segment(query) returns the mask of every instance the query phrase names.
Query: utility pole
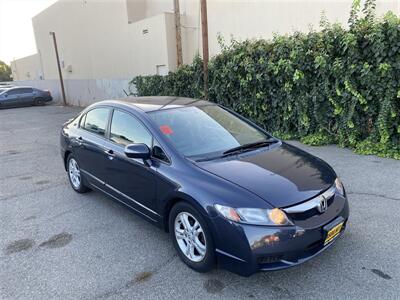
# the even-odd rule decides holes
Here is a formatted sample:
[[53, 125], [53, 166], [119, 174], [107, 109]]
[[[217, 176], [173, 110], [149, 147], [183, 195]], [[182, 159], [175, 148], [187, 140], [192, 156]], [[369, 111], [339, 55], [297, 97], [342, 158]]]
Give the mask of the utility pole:
[[201, 14], [202, 36], [203, 58], [204, 85], [204, 87], [205, 99], [209, 98], [208, 97], [208, 63], [209, 59], [208, 38], [208, 31], [207, 10], [207, 5], [206, 0], [200, 0], [201, 2]]
[[57, 62], [58, 69], [60, 82], [61, 86], [61, 90], [63, 99], [63, 105], [66, 106], [67, 104], [65, 94], [64, 84], [62, 74], [60, 63], [56, 38], [55, 32], [51, 31], [50, 34], [53, 38], [53, 40], [55, 51]]
[[182, 65], [183, 61], [182, 52], [181, 30], [180, 13], [180, 11], [179, 0], [174, 0], [174, 10], [175, 20], [176, 40], [177, 60], [177, 65], [178, 67]]

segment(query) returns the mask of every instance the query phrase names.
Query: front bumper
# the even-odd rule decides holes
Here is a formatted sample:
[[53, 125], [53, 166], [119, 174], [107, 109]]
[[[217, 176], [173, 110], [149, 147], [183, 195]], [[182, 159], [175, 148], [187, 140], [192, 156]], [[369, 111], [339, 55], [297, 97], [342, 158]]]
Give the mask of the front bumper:
[[[335, 200], [336, 203], [330, 212], [323, 218], [324, 222], [316, 225], [316, 217], [297, 222], [303, 226], [298, 226], [295, 221], [295, 226], [283, 227], [272, 227], [240, 224], [228, 221], [222, 217], [213, 218], [212, 222], [214, 229], [216, 252], [219, 265], [228, 270], [243, 276], [248, 276], [258, 271], [272, 271], [292, 267], [302, 263], [314, 257], [332, 245], [338, 237], [342, 235], [346, 227], [349, 214], [349, 209], [347, 199], [340, 196], [336, 195]], [[344, 221], [344, 225], [340, 233], [333, 241], [326, 245], [324, 243], [326, 236], [326, 226], [333, 226]]]

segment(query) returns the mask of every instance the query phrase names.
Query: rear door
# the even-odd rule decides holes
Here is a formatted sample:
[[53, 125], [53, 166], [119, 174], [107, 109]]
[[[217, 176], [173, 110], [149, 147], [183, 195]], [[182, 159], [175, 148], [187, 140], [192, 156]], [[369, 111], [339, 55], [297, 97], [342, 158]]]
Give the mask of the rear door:
[[73, 145], [74, 143], [74, 153], [79, 164], [86, 178], [93, 184], [100, 186], [105, 182], [105, 160], [106, 156], [105, 151], [105, 138], [108, 126], [110, 111], [112, 110], [108, 107], [97, 107], [89, 111], [81, 117], [79, 127], [78, 133], [74, 138]]
[[2, 106], [10, 107], [17, 106], [19, 105], [20, 97], [20, 89], [18, 88], [14, 89], [11, 89], [6, 92], [3, 96], [2, 103], [1, 101]]

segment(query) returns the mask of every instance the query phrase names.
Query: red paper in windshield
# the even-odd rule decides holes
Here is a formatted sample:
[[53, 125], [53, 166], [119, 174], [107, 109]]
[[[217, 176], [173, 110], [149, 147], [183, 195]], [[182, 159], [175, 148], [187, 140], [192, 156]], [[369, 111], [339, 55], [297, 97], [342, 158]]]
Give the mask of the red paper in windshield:
[[167, 135], [169, 135], [173, 133], [173, 130], [167, 125], [163, 125], [159, 127], [162, 132], [163, 133]]

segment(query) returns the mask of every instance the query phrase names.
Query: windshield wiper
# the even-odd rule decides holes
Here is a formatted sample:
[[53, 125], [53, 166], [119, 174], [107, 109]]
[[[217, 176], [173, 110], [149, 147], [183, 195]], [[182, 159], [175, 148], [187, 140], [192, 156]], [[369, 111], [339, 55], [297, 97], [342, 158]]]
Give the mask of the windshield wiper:
[[225, 157], [233, 154], [240, 153], [244, 152], [245, 151], [257, 148], [259, 148], [272, 144], [276, 143], [280, 140], [270, 138], [271, 139], [259, 141], [242, 145], [240, 146], [229, 149], [223, 152], [222, 155], [212, 156], [205, 157], [194, 160], [198, 162], [208, 161], [216, 159]]
[[240, 153], [246, 150], [255, 149], [253, 148], [258, 148], [272, 144], [278, 142], [278, 140], [274, 139], [267, 139], [269, 140], [264, 140], [246, 144], [235, 147], [227, 150], [222, 153], [223, 156], [230, 155], [228, 154], [233, 154], [238, 152]]

